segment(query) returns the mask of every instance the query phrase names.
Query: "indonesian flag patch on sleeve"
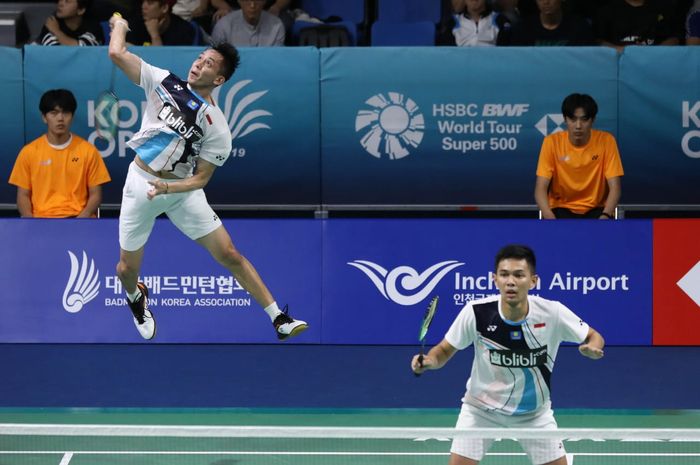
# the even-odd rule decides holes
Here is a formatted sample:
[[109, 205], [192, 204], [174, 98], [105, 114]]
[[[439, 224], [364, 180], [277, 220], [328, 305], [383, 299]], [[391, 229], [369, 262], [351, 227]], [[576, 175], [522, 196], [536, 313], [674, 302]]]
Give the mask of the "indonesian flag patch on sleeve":
[[543, 323], [538, 323], [534, 324], [534, 328], [541, 328], [546, 326], [546, 323], [542, 322]]
[[205, 116], [209, 125], [212, 125], [213, 123], [209, 115], [207, 114], [205, 114]]

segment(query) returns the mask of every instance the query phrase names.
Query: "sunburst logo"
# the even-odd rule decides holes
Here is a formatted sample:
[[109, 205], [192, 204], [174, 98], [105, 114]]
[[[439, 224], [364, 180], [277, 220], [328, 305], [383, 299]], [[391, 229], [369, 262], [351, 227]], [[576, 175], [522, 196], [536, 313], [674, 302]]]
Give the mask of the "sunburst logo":
[[[250, 109], [248, 108], [269, 92], [266, 90], [248, 93], [244, 93], [244, 88], [250, 84], [253, 80], [243, 80], [237, 82], [230, 88], [226, 94], [222, 105], [220, 105], [227, 121], [228, 121], [233, 141], [239, 139], [255, 131], [262, 129], [271, 129], [269, 125], [258, 120], [264, 117], [272, 116], [271, 112], [261, 109]], [[219, 100], [220, 86], [212, 92], [212, 98], [218, 102]]]
[[385, 155], [394, 160], [403, 158], [410, 154], [409, 150], [417, 148], [423, 139], [425, 124], [424, 118], [417, 104], [411, 99], [399, 93], [389, 92], [387, 97], [381, 93], [370, 97], [365, 103], [371, 108], [358, 110], [355, 122], [355, 131], [364, 133], [360, 141], [361, 145], [368, 153], [377, 158], [381, 158]]

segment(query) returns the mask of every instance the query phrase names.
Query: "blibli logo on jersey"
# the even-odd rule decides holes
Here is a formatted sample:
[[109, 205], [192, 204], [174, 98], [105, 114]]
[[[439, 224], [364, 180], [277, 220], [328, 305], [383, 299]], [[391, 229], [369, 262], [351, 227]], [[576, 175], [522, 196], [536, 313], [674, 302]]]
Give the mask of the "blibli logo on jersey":
[[489, 362], [493, 365], [511, 368], [527, 368], [545, 365], [547, 360], [547, 347], [542, 348], [517, 350], [497, 350], [493, 349], [489, 351]]
[[187, 140], [193, 139], [195, 141], [201, 139], [203, 135], [200, 128], [195, 125], [187, 125], [185, 114], [169, 104], [166, 103], [157, 117], [166, 124], [171, 129], [177, 133], [183, 138]]

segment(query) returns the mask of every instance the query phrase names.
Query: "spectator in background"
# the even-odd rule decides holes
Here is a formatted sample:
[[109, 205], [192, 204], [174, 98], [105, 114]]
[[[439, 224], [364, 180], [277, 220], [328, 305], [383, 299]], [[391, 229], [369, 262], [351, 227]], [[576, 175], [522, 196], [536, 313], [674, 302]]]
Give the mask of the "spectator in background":
[[237, 47], [249, 47], [280, 46], [284, 45], [285, 37], [285, 27], [279, 18], [263, 9], [266, 0], [237, 0], [241, 10], [232, 11], [216, 23], [212, 32], [212, 39], [214, 43], [227, 42]]
[[495, 11], [505, 16], [511, 24], [515, 24], [521, 19], [521, 15], [519, 7], [519, 0], [493, 0], [492, 2], [494, 10]]
[[132, 29], [127, 36], [127, 42], [136, 45], [151, 45], [155, 46], [168, 45], [198, 45], [196, 25], [187, 21], [172, 13], [172, 8], [177, 0], [142, 0], [141, 18], [131, 20]]
[[595, 39], [590, 26], [585, 20], [575, 16], [565, 14], [562, 8], [562, 0], [537, 0], [538, 14], [526, 17], [513, 26], [507, 40], [503, 40], [499, 45], [531, 46], [578, 46], [595, 45]]
[[493, 10], [486, 0], [452, 0], [452, 5], [453, 11], [451, 32], [453, 45], [462, 46], [495, 46], [499, 37], [499, 32], [504, 29], [510, 27], [510, 23], [505, 16], [495, 12]]
[[208, 0], [176, 0], [175, 4], [172, 7], [171, 12], [176, 15], [185, 20], [190, 22], [194, 18], [202, 16], [206, 14], [208, 9], [209, 4]]
[[51, 46], [55, 45], [92, 46], [101, 45], [104, 41], [102, 29], [98, 22], [90, 18], [87, 14], [92, 0], [58, 0], [55, 14], [48, 17], [36, 41], [37, 44]]
[[95, 217], [101, 202], [101, 185], [111, 180], [101, 155], [93, 145], [70, 131], [77, 104], [74, 96], [68, 89], [48, 90], [42, 95], [39, 106], [43, 120], [47, 127], [47, 132], [27, 145], [20, 151], [10, 176], [9, 183], [17, 186], [17, 206], [21, 217], [63, 218], [68, 217]]
[[700, 0], [695, 0], [695, 1], [688, 13], [686, 19], [686, 36], [685, 34], [686, 45], [700, 45]]
[[612, 0], [611, 3], [601, 8], [595, 22], [595, 28], [596, 36], [600, 44], [615, 48], [621, 52], [627, 45], [678, 45], [679, 41], [674, 32], [673, 9], [672, 3], [659, 0]]
[[555, 133], [545, 137], [540, 153], [536, 174], [535, 199], [544, 219], [569, 218], [613, 219], [621, 194], [621, 178], [624, 174], [620, 156], [614, 136], [608, 132], [592, 129], [598, 110], [597, 104], [591, 96], [575, 93], [566, 97], [562, 104], [562, 111], [568, 130]]

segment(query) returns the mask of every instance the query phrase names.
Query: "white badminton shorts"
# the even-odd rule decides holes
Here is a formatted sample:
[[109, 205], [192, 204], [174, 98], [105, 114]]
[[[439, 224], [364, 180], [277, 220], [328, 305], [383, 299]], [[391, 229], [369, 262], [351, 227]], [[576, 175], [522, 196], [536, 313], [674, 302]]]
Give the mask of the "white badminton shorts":
[[[557, 429], [557, 424], [551, 408], [546, 409], [541, 413], [530, 415], [522, 415], [510, 416], [497, 413], [487, 412], [467, 404], [463, 404], [456, 425], [456, 429], [464, 428], [468, 429], [475, 428], [522, 428]], [[519, 440], [520, 445], [529, 457], [532, 464], [539, 465], [558, 459], [566, 454], [563, 444], [560, 440], [539, 439]], [[494, 439], [477, 439], [456, 437], [452, 442], [451, 452], [476, 461], [480, 461], [493, 443]]]
[[158, 178], [143, 170], [132, 162], [129, 168], [123, 191], [119, 223], [119, 236], [120, 246], [123, 250], [132, 251], [140, 249], [147, 242], [157, 217], [164, 212], [177, 228], [191, 239], [195, 240], [203, 237], [217, 229], [222, 223], [207, 201], [205, 193], [202, 189], [181, 193], [164, 194], [158, 195], [149, 201], [146, 193], [153, 188], [147, 181], [155, 179], [166, 182], [173, 180]]

